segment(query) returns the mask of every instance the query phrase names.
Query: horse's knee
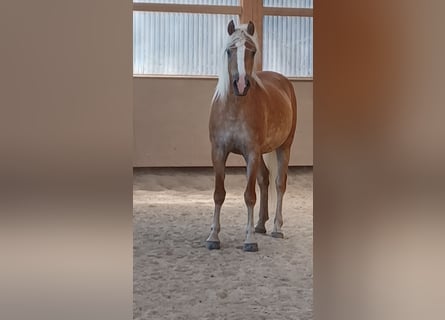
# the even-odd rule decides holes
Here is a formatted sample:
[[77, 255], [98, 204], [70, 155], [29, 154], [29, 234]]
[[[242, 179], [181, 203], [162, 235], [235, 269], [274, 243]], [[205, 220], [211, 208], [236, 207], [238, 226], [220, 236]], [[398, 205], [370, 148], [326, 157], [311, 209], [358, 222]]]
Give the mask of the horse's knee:
[[261, 188], [265, 188], [267, 189], [269, 185], [269, 176], [267, 175], [268, 176], [263, 175], [259, 175], [257, 181], [258, 179], [258, 183], [260, 187]]
[[216, 205], [222, 205], [225, 199], [226, 193], [227, 192], [223, 189], [216, 189], [214, 193], [214, 201]]
[[279, 185], [277, 184], [276, 188], [278, 193], [284, 194], [286, 190], [286, 184], [279, 184]]
[[285, 193], [284, 192], [286, 191], [287, 177], [288, 176], [285, 176], [281, 178], [279, 176], [276, 182], [276, 186], [277, 192]]
[[247, 206], [254, 206], [256, 202], [256, 195], [255, 190], [246, 190], [244, 194], [244, 196], [245, 202]]

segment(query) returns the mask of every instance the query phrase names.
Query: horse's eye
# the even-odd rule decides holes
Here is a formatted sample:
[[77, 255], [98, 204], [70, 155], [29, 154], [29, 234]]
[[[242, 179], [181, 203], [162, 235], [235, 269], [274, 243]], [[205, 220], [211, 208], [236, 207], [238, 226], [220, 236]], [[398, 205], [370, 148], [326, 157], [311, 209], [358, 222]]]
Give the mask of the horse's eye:
[[254, 56], [256, 53], [256, 51], [251, 51], [252, 56]]

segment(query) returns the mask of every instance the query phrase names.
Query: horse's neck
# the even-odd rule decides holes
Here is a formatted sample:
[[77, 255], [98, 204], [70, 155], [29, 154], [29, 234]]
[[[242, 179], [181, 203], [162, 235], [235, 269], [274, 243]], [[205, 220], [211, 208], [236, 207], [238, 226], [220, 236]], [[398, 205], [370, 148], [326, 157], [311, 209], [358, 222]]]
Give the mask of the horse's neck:
[[227, 108], [234, 108], [238, 109], [249, 103], [253, 98], [255, 96], [259, 94], [259, 91], [262, 91], [262, 89], [258, 84], [256, 80], [252, 77], [250, 81], [250, 87], [247, 96], [237, 96], [234, 94], [234, 90], [232, 86], [230, 88], [226, 94], [225, 99], [226, 103], [225, 104]]

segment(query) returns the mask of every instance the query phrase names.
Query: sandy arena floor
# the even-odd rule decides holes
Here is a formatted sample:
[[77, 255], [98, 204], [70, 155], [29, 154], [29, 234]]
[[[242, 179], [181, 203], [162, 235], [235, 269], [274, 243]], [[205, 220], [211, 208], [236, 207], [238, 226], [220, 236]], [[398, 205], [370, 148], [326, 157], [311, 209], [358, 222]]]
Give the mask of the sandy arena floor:
[[[273, 214], [266, 225], [268, 233], [264, 235], [257, 234], [259, 252], [242, 252], [247, 214], [243, 198], [246, 178], [243, 169], [228, 169], [226, 176], [227, 196], [221, 212], [221, 250], [208, 251], [205, 247], [205, 240], [209, 234], [213, 211], [213, 169], [135, 169], [133, 190], [134, 212], [133, 220], [134, 228], [134, 301], [133, 305], [134, 319], [213, 319], [273, 320], [288, 319], [312, 319], [312, 227], [313, 223], [312, 198], [312, 168], [291, 168], [283, 206], [284, 230], [285, 239], [270, 238], [273, 222]], [[255, 223], [257, 219], [258, 202], [255, 211]]]

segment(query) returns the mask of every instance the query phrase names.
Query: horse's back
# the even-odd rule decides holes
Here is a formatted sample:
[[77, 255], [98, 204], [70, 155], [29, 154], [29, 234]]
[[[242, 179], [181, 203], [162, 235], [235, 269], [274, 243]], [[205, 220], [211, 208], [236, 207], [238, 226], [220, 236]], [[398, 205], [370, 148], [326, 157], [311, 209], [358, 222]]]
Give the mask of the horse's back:
[[290, 83], [290, 82], [287, 77], [277, 72], [271, 71], [259, 71], [255, 74], [264, 82], [272, 83], [270, 84], [277, 83]]
[[285, 91], [289, 97], [295, 98], [293, 86], [289, 79], [283, 75], [279, 73], [271, 71], [260, 71], [262, 72], [257, 72], [257, 76], [262, 82], [265, 88], [269, 91], [281, 91], [279, 92]]
[[292, 110], [292, 118], [296, 117], [296, 99], [294, 89], [292, 84], [288, 78], [281, 74], [276, 72], [270, 71], [262, 71], [257, 73], [258, 78], [260, 79], [264, 88], [267, 92], [269, 96], [270, 103], [274, 105], [282, 105], [284, 104], [290, 106]]
[[263, 71], [256, 74], [261, 81], [265, 91], [267, 91], [269, 108], [272, 112], [269, 113], [268, 121], [270, 126], [270, 131], [279, 131], [287, 129], [288, 135], [285, 143], [290, 145], [292, 142], [296, 126], [297, 107], [295, 94], [293, 86], [289, 79], [288, 79], [283, 75], [279, 73], [271, 71]]

